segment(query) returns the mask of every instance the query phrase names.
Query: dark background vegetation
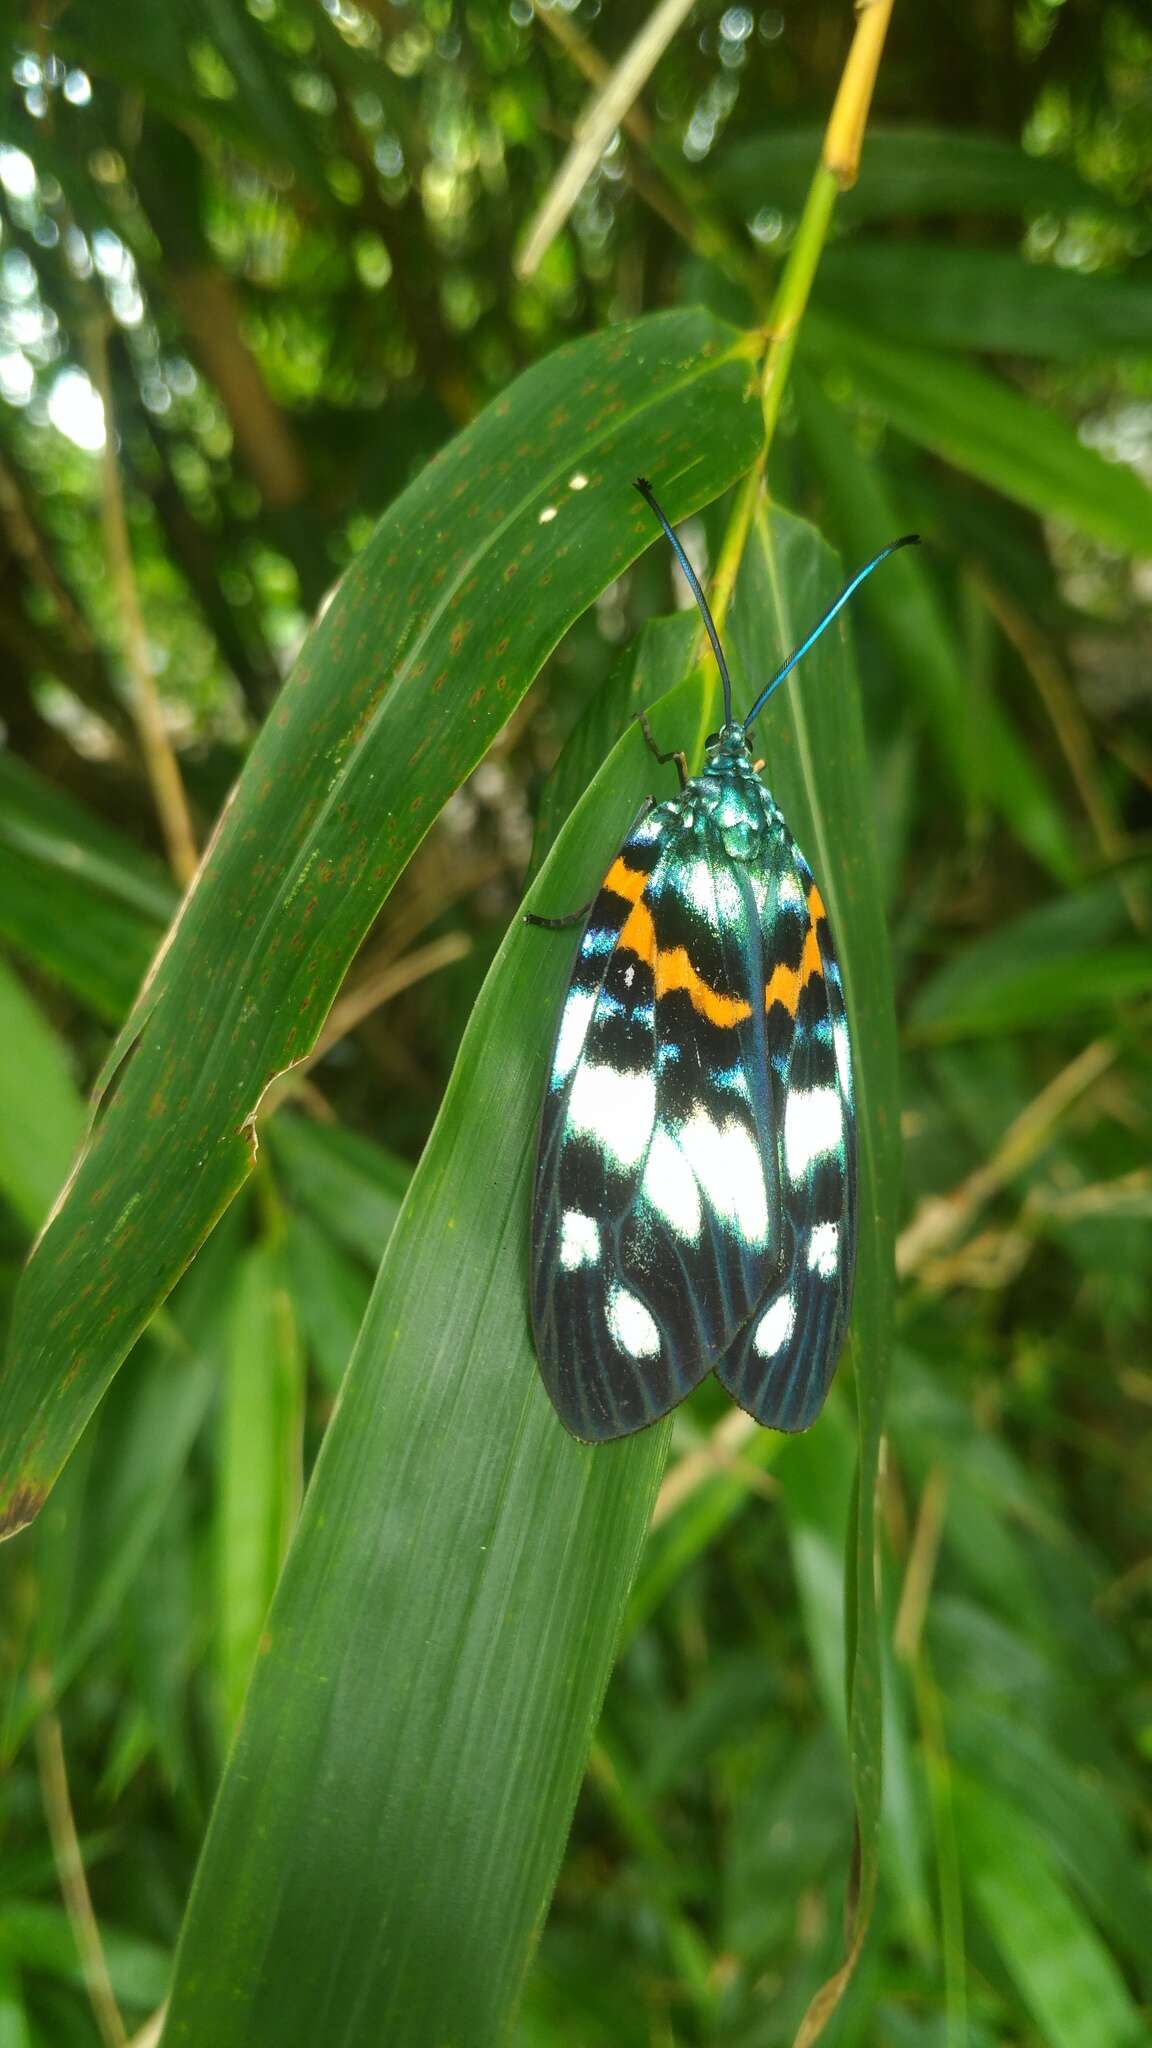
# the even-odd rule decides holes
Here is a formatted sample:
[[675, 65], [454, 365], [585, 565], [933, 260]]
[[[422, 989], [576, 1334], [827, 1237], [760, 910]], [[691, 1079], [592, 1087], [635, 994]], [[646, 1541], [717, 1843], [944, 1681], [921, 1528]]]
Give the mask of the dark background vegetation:
[[[830, 2041], [1120, 2048], [1145, 2036], [1151, 1977], [1148, 1417], [1152, 1224], [1148, 1019], [1152, 778], [1148, 598], [1133, 480], [1152, 478], [1152, 11], [991, 0], [963, 8], [896, 6], [859, 187], [843, 202], [813, 300], [824, 342], [793, 380], [769, 471], [776, 493], [855, 561], [910, 524], [930, 542], [923, 575], [855, 612], [901, 1027], [906, 1179], [898, 1344], [881, 1499], [890, 1628], [888, 1778], [880, 1905], [866, 1957]], [[645, 10], [584, 0], [534, 19], [526, 1], [69, 0], [7, 27], [0, 157], [0, 652], [0, 1253], [6, 1294], [69, 1162], [88, 1089], [178, 898], [135, 724], [123, 563], [117, 570], [95, 385], [108, 391], [149, 662], [201, 847], [313, 615], [403, 485], [494, 395], [563, 340], [657, 308], [702, 302], [747, 323], [763, 312], [714, 243], [750, 253], [769, 288], [801, 205], [851, 31], [842, 4], [696, 8], [643, 94], [651, 141], [615, 143], [532, 280], [518, 281], [513, 257], [586, 99], [571, 37], [618, 57]], [[526, 2048], [784, 2042], [836, 1957], [850, 1815], [841, 1726], [840, 1559], [853, 1441], [836, 1405], [810, 1441], [698, 1491], [655, 1534], [516, 2038]], [[261, 1530], [243, 1514], [243, 1465], [208, 1374], [173, 1417], [131, 1365], [40, 1520], [4, 1558], [8, 1770], [0, 1864], [0, 2043], [62, 2047], [118, 2038], [109, 2000], [87, 1988], [52, 1856], [66, 1834], [61, 1756], [115, 1995], [130, 2033], [159, 2005], [223, 1753], [295, 1502], [291, 1484], [266, 1489]], [[521, 891], [546, 772], [624, 643], [672, 597], [669, 562], [655, 549], [581, 620], [409, 866], [355, 967], [329, 1050], [269, 1127], [255, 1189], [233, 1215], [214, 1284], [237, 1293], [228, 1342], [286, 1372], [309, 1459], [320, 1438], [406, 1176], [430, 1130], [471, 1004]], [[1063, 452], [1078, 441], [1114, 464], [1091, 489]], [[290, 1281], [241, 1253], [288, 1243]], [[867, 344], [838, 363], [836, 320]], [[675, 1440], [691, 1457], [715, 1406]], [[999, 421], [985, 392], [1029, 400]]]

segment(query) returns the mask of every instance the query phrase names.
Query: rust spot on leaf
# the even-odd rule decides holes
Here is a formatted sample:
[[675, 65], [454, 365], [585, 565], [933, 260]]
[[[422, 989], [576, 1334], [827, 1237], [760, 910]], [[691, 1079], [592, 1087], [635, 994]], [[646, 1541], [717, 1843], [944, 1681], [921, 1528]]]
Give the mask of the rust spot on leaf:
[[46, 1489], [42, 1487], [21, 1486], [14, 1491], [4, 1508], [0, 1510], [0, 1539], [13, 1535], [33, 1521], [40, 1510], [46, 1497]]

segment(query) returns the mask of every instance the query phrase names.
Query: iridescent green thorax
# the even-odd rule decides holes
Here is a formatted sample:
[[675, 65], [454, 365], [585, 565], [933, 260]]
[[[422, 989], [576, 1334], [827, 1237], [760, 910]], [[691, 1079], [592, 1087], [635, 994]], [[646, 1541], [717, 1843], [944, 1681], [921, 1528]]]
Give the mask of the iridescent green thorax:
[[733, 722], [723, 728], [709, 748], [704, 769], [689, 781], [680, 796], [664, 808], [691, 827], [706, 822], [718, 830], [726, 855], [741, 862], [757, 861], [763, 857], [766, 837], [779, 828], [779, 812], [754, 767], [750, 746], [742, 725]]

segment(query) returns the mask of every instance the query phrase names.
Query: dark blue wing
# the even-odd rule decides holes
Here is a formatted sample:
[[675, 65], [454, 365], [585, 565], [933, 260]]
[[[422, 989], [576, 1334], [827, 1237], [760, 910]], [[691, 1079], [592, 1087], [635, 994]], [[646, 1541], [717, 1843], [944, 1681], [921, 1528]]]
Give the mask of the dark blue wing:
[[790, 1432], [809, 1427], [823, 1405], [846, 1332], [850, 1312], [856, 1252], [856, 1128], [849, 1040], [841, 979], [824, 908], [806, 861], [785, 833], [779, 870], [768, 877], [763, 900], [764, 950], [771, 964], [765, 980], [769, 1051], [782, 1112], [777, 1136], [785, 1250], [784, 1270], [716, 1369], [722, 1384], [759, 1423]]
[[778, 1115], [763, 996], [766, 968], [758, 884], [747, 863], [729, 857], [712, 823], [672, 803], [651, 811], [622, 847], [588, 919], [564, 1007], [542, 1116], [533, 1219], [532, 1315], [537, 1354], [549, 1393], [565, 1425], [582, 1440], [600, 1441], [630, 1433], [669, 1411], [718, 1361], [781, 1277], [783, 1252], [776, 1138]]

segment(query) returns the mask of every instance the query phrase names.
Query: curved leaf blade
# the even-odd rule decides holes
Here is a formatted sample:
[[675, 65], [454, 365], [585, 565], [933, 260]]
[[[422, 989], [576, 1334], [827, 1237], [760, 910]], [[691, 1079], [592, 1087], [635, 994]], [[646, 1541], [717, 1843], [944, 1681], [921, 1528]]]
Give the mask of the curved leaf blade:
[[480, 757], [566, 627], [651, 539], [649, 517], [628, 486], [637, 469], [652, 469], [676, 519], [717, 494], [754, 459], [761, 424], [750, 372], [756, 341], [694, 311], [655, 316], [570, 345], [525, 374], [419, 477], [387, 514], [318, 624], [252, 754], [202, 869], [109, 1065], [117, 1078], [76, 1175], [25, 1276], [15, 1304], [9, 1361], [0, 1389], [2, 1527], [11, 1531], [30, 1519], [121, 1358], [251, 1169], [253, 1120], [267, 1084], [312, 1046], [347, 964], [395, 878], [446, 799]]
[[[829, 633], [805, 659], [801, 673], [772, 699], [757, 735], [767, 760], [766, 777], [815, 873], [826, 903], [845, 979], [859, 1115], [859, 1254], [851, 1330], [857, 1418], [857, 1469], [846, 1565], [846, 1664], [850, 1758], [859, 1834], [859, 1869], [843, 1967], [813, 2002], [798, 2040], [814, 2041], [842, 1995], [866, 1935], [877, 1885], [883, 1752], [880, 1629], [875, 1590], [874, 1494], [889, 1367], [894, 1293], [894, 1247], [900, 1191], [899, 1095], [891, 971], [860, 698], [849, 676], [844, 637]], [[758, 687], [812, 626], [840, 585], [838, 563], [811, 528], [784, 513], [759, 514], [742, 566], [731, 621], [734, 651], [748, 691]]]
[[[526, 1262], [531, 1161], [540, 1088], [573, 946], [553, 933], [511, 931], [477, 1005], [438, 1124], [404, 1203], [281, 1582], [198, 1876], [178, 1963], [166, 2043], [326, 2042], [356, 2048], [402, 2033], [406, 2048], [460, 2041], [484, 2048], [505, 2038], [530, 1948], [550, 1888], [668, 1438], [665, 1426], [596, 1450], [574, 1444], [558, 1426], [539, 1385], [528, 1336]], [[883, 945], [871, 966], [879, 908], [868, 866], [866, 763], [858, 714], [845, 716], [842, 649], [827, 644], [806, 671], [804, 707], [773, 707], [771, 773], [836, 903], [859, 1031], [881, 1034], [864, 1055], [872, 1115], [892, 1033], [882, 1011]], [[638, 803], [662, 782], [636, 731], [627, 733], [561, 833], [529, 900], [555, 914], [590, 895]], [[809, 530], [780, 516], [739, 588], [737, 634], [749, 672], [827, 598], [836, 570]], [[707, 727], [712, 679], [664, 698], [653, 720], [662, 745]], [[868, 1731], [868, 1614], [861, 1608], [854, 1645], [854, 1727]], [[863, 1275], [860, 1295], [870, 1344], [874, 1311]], [[858, 1370], [874, 1390], [879, 1361], [869, 1353]], [[574, 747], [570, 773], [583, 774], [584, 750]]]
[[[236, 2048], [255, 2039], [361, 2048], [395, 2037], [416, 2048], [463, 2040], [478, 2048], [502, 2041], [551, 1886], [667, 1446], [668, 1425], [599, 1449], [576, 1444], [559, 1425], [538, 1378], [528, 1326], [526, 1269], [532, 1152], [553, 1027], [572, 960], [572, 940], [518, 924], [509, 932], [470, 1021], [442, 1111], [399, 1216], [282, 1579], [192, 1896], [165, 2041]], [[565, 829], [529, 898], [544, 913], [590, 894], [653, 780], [653, 763], [635, 729], [626, 735]]]
[[1113, 359], [1118, 353], [1146, 357], [1152, 324], [1152, 286], [1138, 276], [1082, 274], [1028, 260], [1015, 251], [906, 240], [894, 244], [870, 239], [844, 243], [825, 252], [816, 289], [821, 303], [871, 327], [932, 346], [1052, 360]]
[[[857, 183], [838, 199], [838, 218], [843, 224], [914, 218], [1087, 213], [1106, 218], [1133, 218], [1130, 210], [1080, 176], [1071, 165], [1052, 156], [1035, 156], [1001, 136], [950, 128], [869, 126]], [[812, 127], [762, 133], [740, 140], [722, 155], [714, 174], [721, 191], [752, 212], [765, 205], [798, 214], [820, 157], [824, 130]]]
[[810, 355], [848, 372], [860, 391], [881, 406], [894, 427], [925, 448], [1045, 518], [1062, 519], [1113, 546], [1144, 555], [1152, 546], [1152, 491], [1126, 463], [1110, 461], [1078, 438], [1073, 425], [980, 367], [951, 355], [895, 341], [820, 307], [809, 309], [801, 345]]

